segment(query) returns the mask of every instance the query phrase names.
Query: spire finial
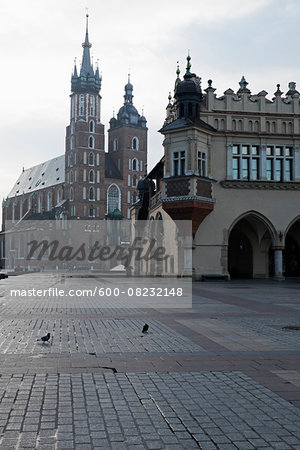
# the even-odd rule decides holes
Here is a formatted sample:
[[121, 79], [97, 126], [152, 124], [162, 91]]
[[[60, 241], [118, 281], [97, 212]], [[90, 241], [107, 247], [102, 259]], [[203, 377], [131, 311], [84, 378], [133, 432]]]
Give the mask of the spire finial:
[[190, 59], [191, 61], [190, 50], [191, 49], [188, 49], [187, 64], [186, 70], [186, 74], [190, 75], [191, 71], [190, 73], [191, 66]]
[[177, 71], [176, 69], [177, 78], [179, 78], [180, 72], [179, 65], [179, 61], [177, 61]]
[[128, 73], [128, 83], [130, 83], [130, 73]]

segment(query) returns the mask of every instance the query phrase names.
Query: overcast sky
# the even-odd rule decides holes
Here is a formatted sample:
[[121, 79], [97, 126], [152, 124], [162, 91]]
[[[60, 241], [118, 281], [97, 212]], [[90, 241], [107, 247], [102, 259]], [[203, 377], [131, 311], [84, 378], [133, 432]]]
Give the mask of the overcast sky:
[[243, 74], [246, 78], [253, 94], [265, 89], [272, 99], [278, 82], [286, 93], [288, 81], [295, 81], [300, 89], [299, 34], [300, 0], [252, 0], [248, 2], [237, 0], [191, 0], [187, 2], [176, 0], [116, 0], [112, 1], [102, 0], [12, 0], [0, 4], [1, 91], [0, 120], [1, 131], [0, 198], [6, 197], [22, 170], [23, 165], [27, 168], [64, 153], [65, 128], [69, 121], [70, 78], [74, 59], [80, 60], [82, 56], [81, 44], [84, 40], [86, 6], [89, 13], [89, 35], [94, 63], [99, 58], [99, 66], [103, 79], [101, 92], [102, 98], [102, 121], [107, 129], [113, 111], [122, 107], [124, 90], [129, 70], [134, 88], [134, 103], [141, 114], [142, 107], [148, 122], [149, 134], [148, 144], [149, 170], [162, 155], [162, 136], [156, 131], [162, 126], [169, 91], [173, 92], [177, 60], [183, 76], [188, 48], [191, 54], [192, 71], [202, 78], [202, 88], [207, 88], [207, 80], [211, 78], [218, 97], [229, 87], [236, 91]]

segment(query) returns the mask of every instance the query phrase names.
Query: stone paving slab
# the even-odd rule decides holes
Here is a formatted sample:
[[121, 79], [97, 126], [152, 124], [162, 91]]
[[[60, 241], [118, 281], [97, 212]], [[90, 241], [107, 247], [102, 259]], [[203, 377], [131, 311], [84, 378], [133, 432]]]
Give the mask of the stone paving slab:
[[[65, 319], [38, 318], [34, 317], [30, 320], [14, 319], [0, 319], [0, 353], [24, 354], [81, 353], [103, 354], [108, 353], [143, 353], [147, 352], [162, 353], [202, 352], [204, 351], [199, 345], [195, 344], [187, 338], [180, 335], [157, 320], [147, 320], [149, 327], [149, 332], [142, 334], [142, 329], [145, 322], [143, 319], [97, 319], [91, 318]], [[51, 339], [47, 344], [36, 340], [39, 336], [44, 336], [47, 332], [51, 332]]]
[[[299, 415], [300, 407], [299, 375], [300, 371], [299, 332], [282, 330], [285, 325], [299, 324], [300, 296], [300, 283], [246, 282], [194, 283], [192, 307], [160, 309], [150, 303], [148, 308], [128, 308], [123, 298], [114, 309], [108, 298], [9, 298], [7, 290], [15, 286], [34, 287], [80, 285], [80, 280], [64, 280], [60, 277], [43, 273], [27, 276], [13, 277], [0, 281], [0, 448], [7, 449], [118, 449], [178, 449], [182, 448], [223, 449], [300, 449]], [[36, 341], [37, 336], [47, 333], [48, 328], [52, 335], [51, 343], [43, 345]], [[149, 334], [143, 336], [141, 329], [146, 321], [150, 326]], [[105, 280], [87, 280], [94, 285]]]
[[150, 373], [104, 374], [50, 375], [44, 374], [28, 376], [24, 375], [0, 377], [1, 412], [0, 417], [0, 448], [27, 448], [44, 450], [46, 446], [54, 450], [62, 448], [118, 448], [132, 448], [138, 444], [140, 448], [149, 449], [185, 448], [222, 449], [226, 445], [236, 449], [284, 448], [291, 449], [300, 444], [300, 410], [240, 372], [200, 372], [163, 374]]

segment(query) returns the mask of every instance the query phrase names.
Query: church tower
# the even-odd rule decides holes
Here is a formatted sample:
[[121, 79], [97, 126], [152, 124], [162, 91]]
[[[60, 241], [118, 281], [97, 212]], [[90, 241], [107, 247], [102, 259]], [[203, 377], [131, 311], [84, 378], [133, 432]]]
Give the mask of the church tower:
[[[146, 119], [143, 114], [139, 114], [136, 108], [133, 104], [133, 86], [130, 81], [130, 75], [128, 75], [128, 82], [125, 86], [124, 103], [117, 115], [110, 120], [110, 128], [108, 132], [108, 152], [110, 157], [121, 174], [123, 179], [122, 200], [122, 205], [132, 205], [137, 199], [137, 186], [138, 182], [143, 176], [146, 170], [147, 164], [147, 132]], [[129, 208], [126, 215], [123, 207], [123, 213], [125, 217], [129, 216]]]
[[83, 55], [79, 76], [75, 60], [74, 69], [71, 80], [71, 88], [70, 123], [66, 130], [65, 174], [66, 186], [66, 197], [69, 201], [69, 218], [85, 218], [104, 217], [105, 211], [105, 192], [101, 193], [100, 185], [104, 180], [105, 172], [104, 131], [104, 126], [101, 122], [101, 98], [100, 94], [101, 84], [101, 79], [98, 66], [95, 70], [91, 61], [90, 51], [91, 45], [88, 34], [88, 15], [86, 15], [86, 29], [85, 40], [83, 44]]

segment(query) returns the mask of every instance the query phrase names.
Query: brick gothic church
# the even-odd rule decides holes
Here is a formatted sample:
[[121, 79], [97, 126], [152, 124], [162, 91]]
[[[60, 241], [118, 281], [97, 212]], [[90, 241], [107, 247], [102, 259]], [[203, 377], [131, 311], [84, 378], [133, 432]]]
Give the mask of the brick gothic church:
[[133, 88], [129, 77], [125, 88], [124, 103], [117, 115], [110, 120], [110, 128], [108, 132], [108, 153], [104, 149], [104, 126], [101, 122], [101, 78], [98, 67], [94, 69], [90, 56], [90, 44], [88, 34], [88, 16], [87, 14], [85, 40], [83, 44], [83, 52], [82, 63], [79, 74], [75, 65], [71, 80], [70, 124], [66, 127], [66, 143], [65, 154], [23, 171], [3, 203], [3, 229], [7, 220], [17, 222], [23, 219], [53, 218], [58, 217], [73, 218], [97, 218], [102, 219], [106, 217], [130, 217], [130, 208], [137, 200], [137, 183], [143, 176], [147, 162], [147, 130], [145, 117], [139, 114], [133, 103]]

